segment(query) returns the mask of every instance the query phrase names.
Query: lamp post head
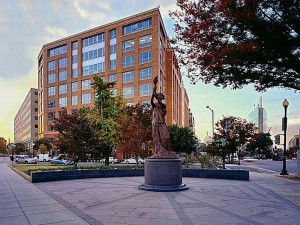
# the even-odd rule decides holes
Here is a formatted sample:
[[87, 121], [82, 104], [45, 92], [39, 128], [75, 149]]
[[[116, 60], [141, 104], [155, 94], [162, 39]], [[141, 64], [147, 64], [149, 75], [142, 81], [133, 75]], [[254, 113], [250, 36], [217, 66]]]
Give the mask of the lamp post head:
[[287, 99], [284, 99], [283, 103], [282, 104], [284, 108], [287, 108], [289, 105], [289, 103]]

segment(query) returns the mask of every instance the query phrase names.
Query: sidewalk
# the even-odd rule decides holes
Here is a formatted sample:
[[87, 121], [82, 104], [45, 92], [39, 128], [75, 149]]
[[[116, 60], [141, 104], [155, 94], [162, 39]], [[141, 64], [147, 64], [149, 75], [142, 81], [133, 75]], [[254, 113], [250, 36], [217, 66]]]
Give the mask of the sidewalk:
[[78, 225], [89, 224], [78, 216], [59, 203], [41, 190], [17, 174], [8, 167], [9, 159], [6, 161], [2, 158], [0, 158], [0, 225], [6, 225], [49, 224], [72, 225]]
[[199, 224], [222, 225], [269, 224], [276, 225], [289, 224], [294, 225], [299, 224], [300, 216], [300, 182], [277, 177], [268, 174], [250, 173], [250, 181], [240, 181], [205, 179], [183, 178], [183, 182], [191, 188], [187, 191], [166, 193], [141, 191], [137, 186], [145, 181], [143, 177], [112, 178], [92, 179], [39, 183], [34, 185], [27, 182], [0, 161], [0, 224], [21, 224], [103, 224], [107, 225], [118, 224], [140, 224], [151, 225], [155, 224], [186, 225]]

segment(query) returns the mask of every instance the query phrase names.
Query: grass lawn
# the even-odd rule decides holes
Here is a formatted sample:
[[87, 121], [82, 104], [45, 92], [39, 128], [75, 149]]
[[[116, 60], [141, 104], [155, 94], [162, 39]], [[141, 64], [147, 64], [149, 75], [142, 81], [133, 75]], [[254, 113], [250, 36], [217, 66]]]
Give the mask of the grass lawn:
[[75, 167], [73, 166], [55, 165], [45, 165], [27, 164], [12, 164], [11, 166], [18, 170], [27, 174], [30, 175], [32, 171], [36, 171], [40, 170], [44, 171], [57, 170], [68, 170], [75, 169]]
[[[44, 171], [63, 170], [74, 170], [76, 169], [75, 166], [61, 165], [45, 165], [27, 164], [11, 164], [11, 166], [19, 171], [23, 172], [29, 175], [31, 175], [31, 172], [38, 171]], [[101, 165], [97, 166], [78, 166], [79, 169], [115, 169], [115, 166], [108, 166]], [[136, 166], [126, 165], [126, 166], [119, 167], [119, 169], [125, 168], [124, 169], [132, 168], [136, 168]], [[142, 166], [138, 168], [143, 168], [143, 166]]]

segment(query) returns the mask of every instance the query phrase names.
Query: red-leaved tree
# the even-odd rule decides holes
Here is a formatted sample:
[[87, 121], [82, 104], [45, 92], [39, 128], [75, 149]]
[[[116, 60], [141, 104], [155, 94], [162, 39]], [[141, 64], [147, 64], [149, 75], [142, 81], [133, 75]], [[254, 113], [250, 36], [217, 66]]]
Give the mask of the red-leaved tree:
[[119, 134], [117, 142], [117, 154], [124, 154], [129, 157], [134, 156], [138, 165], [138, 158], [140, 157], [144, 158], [148, 155], [148, 151], [152, 146], [152, 133], [151, 118], [152, 112], [149, 108], [149, 105], [139, 104], [133, 106], [126, 106], [125, 111], [126, 116], [119, 119], [119, 126], [118, 128]]
[[175, 31], [176, 35], [172, 40], [176, 47], [178, 53], [179, 63], [187, 68], [187, 74], [193, 83], [200, 80], [206, 83], [212, 83], [216, 86], [226, 87], [228, 86], [234, 89], [241, 88], [245, 85], [253, 83], [256, 90], [263, 91], [269, 88], [276, 87], [291, 89], [300, 91], [300, 7], [299, 0], [205, 0], [177, 0], [178, 10], [169, 13], [175, 22]]

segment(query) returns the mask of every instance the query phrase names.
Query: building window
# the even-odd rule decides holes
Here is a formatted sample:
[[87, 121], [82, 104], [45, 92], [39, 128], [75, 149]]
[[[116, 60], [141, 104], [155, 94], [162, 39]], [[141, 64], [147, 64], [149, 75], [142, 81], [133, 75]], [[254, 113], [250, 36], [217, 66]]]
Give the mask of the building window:
[[116, 59], [112, 59], [114, 60], [110, 60], [110, 70], [112, 70], [116, 69], [116, 65], [117, 63]]
[[77, 105], [78, 103], [78, 99], [77, 94], [76, 96], [72, 96], [72, 105]]
[[140, 85], [140, 96], [147, 96], [152, 94], [152, 84], [144, 84]]
[[35, 116], [35, 120], [38, 120], [38, 116]]
[[129, 98], [133, 98], [134, 96], [134, 88], [132, 85], [131, 87], [127, 87], [123, 88], [123, 98], [125, 99]]
[[152, 35], [145, 35], [147, 36], [140, 37], [139, 40], [139, 47], [143, 48], [141, 47], [151, 46], [152, 44]]
[[54, 121], [55, 116], [55, 112], [49, 112], [48, 115], [48, 121]]
[[67, 84], [61, 84], [63, 85], [59, 85], [59, 94], [63, 94], [67, 93]]
[[102, 48], [96, 49], [91, 51], [85, 52], [82, 53], [82, 61], [90, 60], [92, 59], [99, 58], [105, 56], [105, 49], [104, 47]]
[[134, 64], [134, 55], [127, 55], [129, 56], [124, 56], [123, 59], [123, 67], [127, 67], [135, 65]]
[[67, 58], [66, 57], [64, 58], [59, 59], [59, 68], [62, 68], [67, 66]]
[[78, 55], [73, 55], [72, 58], [72, 63], [74, 64], [78, 62]]
[[112, 39], [116, 38], [116, 29], [112, 30], [110, 32], [110, 39]]
[[78, 76], [78, 69], [76, 68], [77, 69], [72, 69], [72, 78], [77, 78]]
[[35, 108], [35, 112], [38, 112], [38, 108]]
[[147, 63], [152, 61], [152, 51], [148, 51], [140, 53], [140, 64]]
[[110, 46], [110, 54], [112, 54], [116, 53], [116, 51], [117, 45], [115, 44], [111, 45]]
[[77, 92], [78, 90], [78, 82], [72, 82], [71, 86], [72, 90], [72, 92]]
[[73, 42], [72, 45], [72, 49], [74, 50], [78, 49], [78, 42]]
[[111, 91], [113, 97], [116, 97], [117, 95], [117, 90], [115, 88], [113, 91], [112, 89], [112, 93]]
[[52, 125], [48, 125], [48, 131], [53, 131], [54, 130], [54, 126]]
[[51, 61], [49, 62], [48, 63], [48, 71], [55, 70], [55, 61]]
[[49, 50], [49, 53], [50, 57], [56, 55], [63, 54], [61, 53], [67, 52], [67, 45], [62, 45], [64, 46], [57, 47]]
[[64, 98], [59, 98], [59, 107], [63, 107], [67, 106], [67, 97], [62, 97]]
[[104, 72], [105, 68], [105, 62], [101, 62], [101, 63], [96, 64], [83, 67], [82, 70], [83, 68], [83, 76], [90, 75], [102, 72]]
[[87, 90], [91, 88], [91, 81], [89, 80], [83, 80], [82, 83], [82, 90]]
[[55, 86], [51, 86], [53, 87], [48, 87], [48, 96], [54, 96], [55, 94]]
[[127, 71], [129, 72], [124, 72], [123, 75], [123, 83], [127, 83], [135, 81], [134, 80], [134, 71]]
[[89, 93], [85, 94], [83, 94], [82, 97], [82, 104], [90, 104], [91, 102], [91, 94]]
[[128, 34], [143, 30], [147, 29], [151, 27], [152, 27], [152, 19], [149, 19], [145, 20], [129, 25], [123, 27], [123, 32], [124, 34]]
[[61, 71], [63, 72], [59, 72], [59, 81], [62, 81], [67, 80], [67, 71]]
[[48, 83], [54, 83], [55, 81], [55, 74], [49, 74], [48, 77]]
[[104, 42], [104, 33], [103, 33], [96, 35], [83, 39], [82, 44], [83, 42], [83, 47], [85, 47], [91, 45], [98, 44], [96, 43]]
[[150, 67], [146, 68], [140, 69], [140, 75], [139, 73], [140, 77], [140, 80], [143, 80], [152, 78], [152, 67]]
[[116, 74], [112, 74], [110, 75], [109, 76], [109, 82], [116, 82], [117, 80], [117, 75]]
[[50, 99], [52, 100], [48, 100], [48, 108], [55, 108], [55, 99]]
[[129, 51], [134, 49], [134, 40], [132, 39], [128, 40], [123, 42], [123, 52]]

